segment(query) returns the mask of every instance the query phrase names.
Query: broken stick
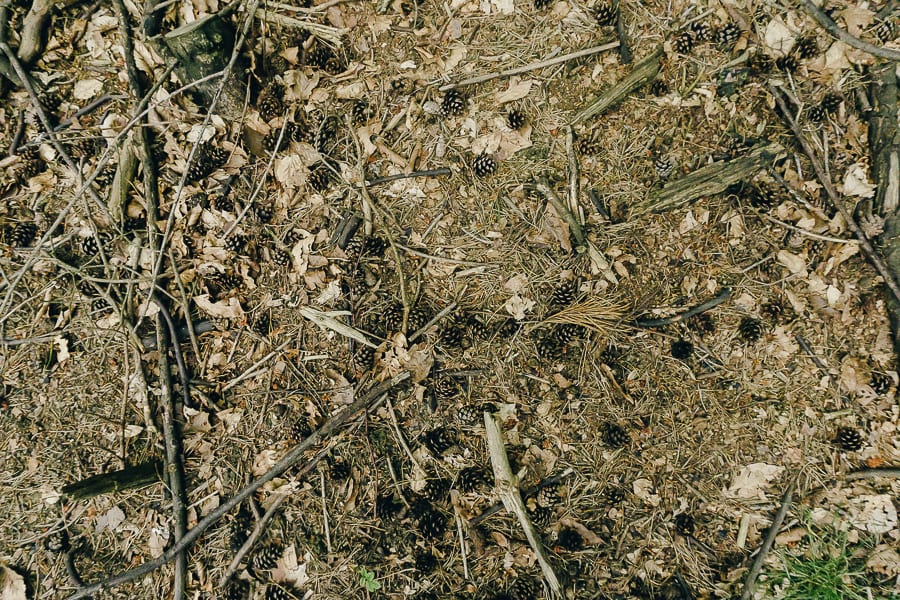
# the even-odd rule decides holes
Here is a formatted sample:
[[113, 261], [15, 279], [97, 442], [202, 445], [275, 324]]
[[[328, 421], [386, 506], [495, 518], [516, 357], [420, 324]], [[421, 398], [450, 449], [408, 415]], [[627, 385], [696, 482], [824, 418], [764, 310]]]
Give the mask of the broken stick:
[[655, 80], [660, 69], [660, 60], [664, 49], [659, 45], [651, 54], [635, 65], [631, 73], [613, 86], [576, 115], [572, 121], [572, 125], [603, 113], [617, 105], [635, 90]]

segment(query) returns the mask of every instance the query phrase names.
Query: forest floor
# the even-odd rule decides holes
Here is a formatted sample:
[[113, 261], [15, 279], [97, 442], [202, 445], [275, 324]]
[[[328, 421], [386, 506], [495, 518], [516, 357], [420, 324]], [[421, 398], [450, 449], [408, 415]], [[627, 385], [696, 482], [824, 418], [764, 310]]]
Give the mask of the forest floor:
[[[0, 345], [0, 552], [4, 599], [67, 597], [79, 588], [159, 557], [178, 535], [169, 486], [159, 483], [80, 499], [62, 491], [66, 484], [166, 457], [164, 399], [174, 394], [184, 461], [187, 528], [191, 528], [380, 381], [411, 374], [207, 530], [187, 555], [188, 598], [550, 598], [536, 555], [515, 515], [505, 511], [477, 518], [498, 501], [485, 433], [485, 410], [499, 420], [526, 507], [566, 598], [737, 598], [787, 490], [795, 491], [753, 588], [754, 598], [900, 598], [900, 478], [845, 475], [900, 464], [898, 377], [886, 307], [887, 289], [828, 197], [772, 96], [779, 89], [850, 211], [876, 237], [866, 110], [872, 56], [828, 37], [802, 7], [778, 1], [622, 0], [621, 4], [510, 0], [345, 2], [306, 8], [241, 1], [226, 21], [249, 31], [230, 85], [247, 101], [237, 117], [214, 111], [166, 69], [165, 59], [140, 30], [139, 3], [126, 2], [143, 86], [163, 82], [149, 100], [150, 166], [159, 175], [159, 230], [166, 233], [162, 258], [148, 243], [145, 168], [123, 177], [126, 150], [138, 146], [116, 2], [73, 3], [51, 15], [45, 48], [30, 69], [49, 119], [68, 123], [50, 144], [26, 90], [13, 87], [0, 102], [1, 169]], [[700, 169], [775, 142], [779, 150], [745, 181], [665, 210], [644, 210], [648, 197]], [[874, 44], [900, 48], [890, 3], [834, 0], [825, 7], [843, 29]], [[603, 113], [579, 120], [576, 115], [661, 48], [660, 71]], [[171, 563], [97, 598], [171, 598], [177, 571]], [[179, 345], [191, 384], [186, 407], [175, 353], [157, 353], [161, 303], [176, 322], [198, 329]], [[162, 23], [164, 32], [223, 8], [216, 0], [172, 2]], [[275, 503], [274, 515], [224, 588], [223, 575], [259, 517]], [[614, 47], [542, 66], [538, 62], [625, 39], [634, 59]], [[724, 300], [696, 317], [648, 327], [714, 298]], [[443, 86], [528, 65], [522, 72], [450, 89]], [[25, 11], [14, 3], [8, 35], [15, 48]], [[541, 181], [571, 209], [553, 208]]]

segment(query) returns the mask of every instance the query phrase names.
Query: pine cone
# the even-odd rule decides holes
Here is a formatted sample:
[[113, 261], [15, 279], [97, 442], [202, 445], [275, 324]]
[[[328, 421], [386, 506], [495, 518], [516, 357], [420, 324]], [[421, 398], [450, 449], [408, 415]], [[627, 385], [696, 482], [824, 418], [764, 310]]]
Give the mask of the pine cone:
[[541, 590], [540, 585], [534, 578], [516, 577], [510, 585], [507, 591], [508, 600], [537, 600], [539, 594]]
[[631, 442], [631, 438], [626, 430], [620, 426], [612, 422], [608, 422], [603, 424], [601, 433], [601, 437], [604, 444], [612, 448], [619, 448], [629, 444]]
[[354, 125], [364, 125], [372, 116], [372, 112], [368, 103], [364, 100], [356, 100], [353, 104], [351, 110], [351, 119]]
[[472, 169], [476, 176], [481, 177], [486, 177], [495, 173], [498, 167], [497, 161], [490, 155], [484, 154], [480, 154], [473, 159], [472, 164]]
[[434, 456], [439, 456], [452, 447], [457, 443], [457, 437], [455, 433], [445, 427], [439, 427], [424, 434], [422, 442]]
[[522, 110], [516, 109], [511, 109], [507, 115], [507, 123], [510, 129], [517, 130], [523, 128], [527, 123], [527, 116]]
[[539, 529], [545, 529], [551, 525], [554, 514], [553, 510], [549, 508], [541, 506], [535, 503], [533, 506], [527, 506], [528, 510], [529, 518], [534, 525]]
[[758, 51], [750, 55], [747, 64], [751, 71], [758, 75], [765, 75], [771, 72], [775, 65], [775, 61], [768, 55], [760, 51]]
[[269, 249], [269, 256], [273, 264], [283, 267], [291, 264], [292, 258], [290, 253], [283, 249], [272, 245]]
[[579, 282], [576, 280], [568, 280], [561, 283], [553, 292], [550, 299], [550, 305], [551, 309], [559, 309], [567, 307], [575, 302], [578, 295]]
[[254, 572], [269, 570], [275, 567], [278, 559], [282, 558], [283, 550], [281, 546], [276, 544], [267, 544], [260, 547], [254, 555], [251, 561], [251, 567]]
[[415, 552], [414, 560], [416, 569], [423, 573], [431, 573], [438, 567], [438, 561], [434, 553], [428, 550], [419, 550]]
[[488, 484], [488, 478], [486, 472], [483, 468], [473, 466], [462, 469], [458, 475], [454, 488], [463, 493], [471, 493], [476, 491]]
[[310, 170], [308, 177], [308, 185], [317, 192], [325, 192], [329, 188], [332, 177], [330, 170], [325, 166], [323, 164], [319, 163]]
[[713, 37], [713, 30], [707, 21], [697, 21], [690, 24], [689, 31], [693, 34], [694, 38], [698, 42], [705, 42], [710, 41]]
[[233, 232], [224, 239], [223, 246], [226, 251], [238, 254], [244, 250], [247, 244], [248, 239], [246, 235], [237, 232]]
[[550, 508], [556, 506], [561, 502], [560, 491], [560, 486], [557, 484], [551, 484], [543, 487], [536, 493], [536, 502], [541, 506]]
[[839, 94], [833, 93], [828, 93], [821, 99], [819, 106], [827, 113], [832, 113], [837, 112], [843, 99]]
[[674, 39], [672, 43], [672, 48], [677, 52], [681, 54], [687, 54], [691, 52], [694, 47], [696, 41], [693, 34], [689, 31], [681, 31]]
[[816, 105], [808, 106], [806, 113], [807, 117], [811, 122], [818, 123], [824, 120], [827, 112], [820, 104]]
[[715, 331], [715, 323], [712, 315], [708, 312], [703, 312], [687, 319], [686, 324], [689, 329], [696, 332], [701, 335], [712, 335]]
[[777, 58], [775, 61], [775, 66], [780, 70], [786, 72], [795, 72], [799, 66], [799, 63], [796, 57], [792, 54], [788, 54]]
[[877, 394], [882, 395], [887, 393], [894, 384], [893, 378], [888, 373], [877, 372], [873, 371], [871, 374], [870, 386]]
[[739, 324], [738, 331], [742, 338], [749, 342], [755, 342], [762, 336], [762, 325], [759, 320], [751, 317], [743, 317]]
[[13, 229], [10, 237], [12, 245], [19, 247], [29, 247], [35, 239], [38, 231], [37, 225], [33, 222], [18, 222]]
[[654, 162], [654, 168], [657, 175], [660, 179], [666, 179], [671, 175], [674, 170], [676, 165], [673, 157], [669, 155], [659, 155]]
[[539, 357], [549, 360], [556, 360], [560, 358], [564, 355], [563, 346], [556, 338], [551, 335], [547, 335], [539, 339], [537, 345], [537, 353]]
[[814, 57], [819, 53], [816, 38], [813, 36], [802, 36], [797, 39], [793, 48], [792, 49], [792, 53], [799, 59], [809, 59]]
[[599, 26], [610, 26], [615, 24], [617, 16], [617, 10], [613, 0], [600, 0], [592, 9], [592, 13]]
[[537, 10], [541, 10], [545, 8], [551, 4], [553, 0], [534, 0], [534, 8]]
[[274, 583], [270, 583], [266, 586], [265, 591], [264, 600], [294, 600], [297, 598], [286, 588]]
[[446, 403], [452, 400], [459, 393], [459, 389], [455, 382], [449, 377], [437, 377], [434, 381], [432, 388], [435, 397], [440, 404]]
[[693, 535], [695, 528], [694, 518], [689, 513], [680, 513], [674, 517], [674, 523], [676, 531], [682, 535], [686, 536]]
[[260, 116], [263, 121], [268, 121], [284, 115], [286, 107], [283, 101], [284, 89], [276, 83], [271, 83], [260, 93], [257, 104], [258, 111]]
[[447, 480], [440, 478], [436, 478], [427, 480], [425, 487], [422, 489], [421, 494], [424, 498], [431, 502], [443, 502], [447, 500], [450, 488], [450, 484]]
[[611, 486], [605, 490], [604, 495], [606, 502], [610, 505], [616, 505], [620, 503], [624, 499], [626, 495], [626, 491], [620, 486]]
[[443, 535], [447, 528], [447, 520], [441, 512], [429, 506], [418, 518], [417, 521], [418, 527], [423, 536], [432, 540], [439, 540]]
[[274, 206], [270, 204], [264, 204], [256, 202], [253, 207], [254, 213], [260, 222], [267, 223], [274, 217]]
[[465, 111], [466, 100], [465, 96], [459, 91], [455, 89], [447, 90], [440, 107], [440, 114], [445, 118], [447, 118], [461, 115]]
[[225, 165], [230, 154], [227, 150], [214, 146], [210, 141], [200, 145], [195, 155], [194, 160], [187, 170], [187, 182], [193, 182], [198, 181], [206, 178], [216, 170]]
[[481, 422], [484, 408], [483, 405], [474, 403], [464, 405], [459, 409], [457, 410], [456, 417], [457, 421], [464, 425], [472, 425]]
[[557, 545], [563, 549], [572, 552], [576, 552], [582, 550], [584, 545], [584, 540], [580, 533], [576, 530], [568, 527], [565, 527], [559, 530], [557, 541]]
[[19, 180], [24, 183], [45, 170], [47, 165], [39, 153], [37, 146], [27, 146], [17, 150], [17, 154], [21, 159], [16, 169], [16, 174]]
[[360, 346], [352, 358], [354, 366], [355, 366], [358, 372], [363, 373], [369, 371], [374, 365], [375, 353], [375, 349], [368, 346]]
[[689, 359], [692, 356], [694, 348], [692, 343], [688, 340], [680, 339], [671, 343], [671, 353], [674, 358], [685, 361]]
[[670, 89], [668, 85], [665, 80], [660, 77], [654, 80], [650, 87], [650, 93], [656, 97], [660, 97], [665, 95], [669, 93]]
[[727, 23], [727, 24], [718, 29], [715, 33], [715, 42], [719, 45], [730, 48], [734, 46], [735, 43], [741, 35], [741, 30], [733, 23]]
[[497, 328], [497, 334], [500, 338], [505, 339], [511, 338], [519, 332], [522, 326], [521, 323], [513, 318], [506, 318]]
[[247, 600], [250, 596], [251, 590], [250, 585], [247, 581], [236, 579], [232, 579], [222, 594], [222, 600]]
[[490, 337], [492, 333], [490, 326], [479, 318], [471, 314], [466, 321], [466, 327], [470, 336], [474, 340], [484, 340]]
[[462, 346], [465, 332], [461, 324], [454, 321], [446, 324], [441, 328], [439, 338], [442, 345], [449, 348], [458, 348]]
[[833, 443], [845, 451], [854, 452], [859, 450], [863, 447], [864, 443], [862, 436], [856, 429], [846, 427], [842, 427], [837, 430], [836, 435]]

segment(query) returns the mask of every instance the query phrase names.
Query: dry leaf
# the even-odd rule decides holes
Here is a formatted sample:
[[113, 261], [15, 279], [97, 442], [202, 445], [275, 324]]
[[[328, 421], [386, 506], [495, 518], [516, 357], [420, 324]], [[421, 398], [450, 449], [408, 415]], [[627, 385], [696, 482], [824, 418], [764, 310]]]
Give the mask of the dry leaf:
[[532, 80], [519, 81], [517, 77], [512, 77], [506, 90], [500, 91], [496, 94], [496, 99], [498, 103], [502, 104], [515, 101], [523, 98], [527, 96], [535, 82]]
[[794, 33], [789, 29], [780, 17], [775, 17], [769, 21], [766, 27], [764, 38], [765, 45], [769, 50], [777, 55], [787, 54], [791, 49], [794, 43], [795, 37]]
[[211, 302], [209, 293], [194, 297], [194, 299], [198, 307], [212, 317], [231, 319], [242, 319], [244, 316], [244, 312], [237, 298], [231, 297], [226, 300], [215, 302]]
[[740, 472], [734, 479], [726, 495], [731, 498], [748, 499], [765, 499], [765, 490], [769, 485], [769, 483], [783, 473], [784, 467], [762, 463], [754, 463], [741, 468]]
[[875, 186], [869, 182], [864, 169], [859, 164], [855, 164], [848, 169], [845, 175], [842, 191], [845, 195], [856, 196], [867, 198], [873, 196], [875, 192]]
[[95, 525], [95, 533], [99, 534], [105, 530], [114, 531], [125, 519], [125, 513], [118, 507], [114, 506], [104, 514], [97, 518]]
[[900, 555], [896, 549], [884, 544], [875, 547], [866, 563], [866, 568], [881, 574], [889, 578], [897, 577], [900, 573]]
[[528, 312], [537, 304], [534, 300], [522, 297], [515, 293], [504, 305], [504, 308], [511, 316], [517, 320], [523, 320]]
[[93, 78], [89, 78], [78, 81], [73, 85], [72, 94], [74, 99], [79, 100], [89, 100], [98, 94], [103, 88], [103, 82], [98, 79]]
[[898, 518], [897, 511], [889, 494], [882, 494], [878, 495], [861, 495], [850, 499], [851, 505], [849, 520], [852, 525], [858, 529], [872, 533], [881, 534], [888, 533], [898, 525]]
[[570, 236], [569, 227], [566, 221], [557, 213], [555, 208], [550, 204], [548, 204], [545, 213], [542, 225], [542, 229], [552, 235], [566, 253], [571, 253], [573, 248], [571, 243]]
[[14, 570], [4, 565], [0, 567], [0, 600], [27, 600], [26, 589], [26, 585], [23, 576]]
[[793, 274], [803, 277], [807, 276], [806, 264], [805, 260], [801, 257], [786, 250], [779, 250], [777, 254], [777, 259], [779, 263], [787, 268]]

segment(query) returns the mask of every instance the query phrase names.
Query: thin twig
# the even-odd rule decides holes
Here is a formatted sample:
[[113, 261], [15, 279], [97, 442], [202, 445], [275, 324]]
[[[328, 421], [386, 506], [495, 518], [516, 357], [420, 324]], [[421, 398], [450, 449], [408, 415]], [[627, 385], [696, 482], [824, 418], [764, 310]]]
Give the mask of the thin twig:
[[466, 546], [463, 528], [463, 521], [458, 504], [458, 492], [455, 490], [451, 490], [451, 502], [453, 507], [455, 520], [457, 531], [463, 570], [463, 574], [465, 581], [470, 579], [469, 573]]
[[[579, 214], [579, 183], [580, 177], [578, 160], [574, 145], [574, 132], [571, 125], [566, 125], [566, 133], [565, 146], [568, 162], [568, 209], [575, 215]], [[583, 220], [579, 223], [583, 226]]]
[[370, 187], [403, 179], [422, 177], [438, 177], [452, 174], [451, 168], [441, 167], [436, 169], [413, 171], [409, 173], [400, 173], [382, 177], [366, 181], [366, 185]]
[[576, 251], [581, 252], [586, 251], [586, 238], [583, 230], [575, 216], [568, 210], [563, 202], [552, 188], [546, 177], [540, 177], [535, 181], [534, 186], [547, 200], [554, 208], [561, 218], [565, 220], [569, 227], [577, 245]]
[[767, 532], [763, 543], [745, 580], [741, 600], [749, 600], [752, 596], [754, 586], [757, 578], [761, 570], [766, 556], [772, 547], [776, 537], [787, 513], [791, 505], [793, 494], [797, 483], [793, 480], [789, 485], [782, 499], [781, 507], [775, 516]]
[[451, 312], [457, 308], [458, 304], [454, 301], [447, 306], [420, 328], [411, 334], [408, 338], [408, 342], [411, 343], [415, 341], [419, 336], [441, 320]]
[[814, 352], [809, 343], [800, 333], [795, 334], [795, 338], [800, 346], [805, 351], [817, 368], [818, 368], [822, 371], [824, 375], [828, 375], [828, 367]]
[[[567, 468], [561, 473], [542, 479], [535, 487], [522, 489], [522, 496], [527, 497], [532, 495], [542, 488], [553, 485], [565, 479], [575, 471], [571, 468]], [[480, 523], [487, 518], [501, 511], [504, 507], [503, 502], [497, 502], [469, 520], [469, 526], [473, 527]]]
[[159, 568], [172, 560], [192, 544], [215, 523], [249, 497], [262, 486], [283, 474], [300, 460], [308, 449], [318, 444], [332, 435], [361, 411], [367, 410], [388, 391], [408, 379], [410, 374], [405, 372], [375, 386], [342, 411], [333, 417], [320, 428], [295, 446], [280, 460], [264, 474], [254, 480], [240, 490], [231, 498], [226, 500], [189, 530], [184, 537], [157, 558], [148, 561], [139, 566], [116, 574], [99, 582], [85, 586], [69, 596], [68, 600], [77, 600], [134, 580]]
[[391, 401], [388, 399], [386, 402], [386, 406], [396, 435], [398, 443], [405, 452], [413, 465], [417, 470], [421, 470], [420, 465], [407, 444], [401, 430]]
[[331, 556], [333, 552], [330, 531], [326, 498], [325, 479], [325, 474], [324, 470], [320, 470], [320, 481], [321, 499], [323, 514], [324, 531], [328, 555]]
[[874, 56], [897, 62], [900, 61], [900, 51], [873, 45], [854, 36], [841, 28], [826, 14], [810, 0], [802, 0], [803, 5], [816, 22], [833, 37], [850, 46], [868, 53]]
[[894, 276], [872, 244], [844, 205], [834, 188], [830, 179], [816, 153], [808, 141], [790, 112], [782, 95], [780, 88], [770, 83], [769, 88], [776, 100], [781, 112], [811, 163], [819, 181], [824, 188], [832, 204], [836, 208], [847, 225], [858, 240], [868, 259], [883, 278], [885, 283], [897, 301], [900, 302], [900, 288]]
[[645, 328], [660, 327], [676, 322], [685, 320], [691, 317], [709, 310], [717, 306], [730, 298], [731, 292], [731, 288], [724, 288], [716, 297], [697, 305], [681, 313], [669, 317], [657, 319], [639, 319], [634, 322], [636, 326]]
[[847, 473], [843, 478], [847, 481], [860, 480], [864, 480], [882, 477], [889, 478], [900, 478], [900, 468], [894, 467], [884, 467], [882, 468], [872, 468], [855, 471]]
[[493, 263], [484, 263], [459, 259], [455, 259], [447, 257], [438, 256], [426, 253], [401, 244], [396, 245], [405, 252], [412, 255], [427, 259], [445, 263], [471, 267], [480, 267], [497, 266]]
[[552, 66], [587, 56], [618, 47], [620, 42], [616, 41], [570, 53], [549, 59], [528, 64], [524, 66], [491, 73], [460, 81], [460, 82], [443, 85], [438, 90], [442, 92], [459, 87], [486, 82], [498, 78], [516, 75], [543, 68]]
[[633, 60], [633, 56], [628, 41], [627, 33], [622, 15], [621, 2], [617, 1], [615, 6], [616, 18], [616, 22], [615, 27], [619, 45], [618, 49], [620, 57], [621, 64], [630, 64]]

